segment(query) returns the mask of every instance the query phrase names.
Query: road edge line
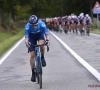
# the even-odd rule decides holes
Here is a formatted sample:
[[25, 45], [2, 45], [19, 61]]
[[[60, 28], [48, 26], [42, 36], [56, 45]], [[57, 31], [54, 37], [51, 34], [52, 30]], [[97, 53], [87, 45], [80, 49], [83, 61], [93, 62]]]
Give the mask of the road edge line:
[[1, 57], [0, 61], [0, 65], [4, 62], [7, 57], [15, 50], [13, 49], [16, 49], [19, 44], [24, 40], [24, 37], [18, 41], [6, 54], [2, 57]]
[[91, 75], [93, 75], [98, 79], [96, 80], [100, 81], [100, 73], [90, 65], [83, 59], [77, 54], [66, 44], [59, 38], [53, 33], [50, 31], [51, 34], [64, 46], [76, 59], [78, 61], [91, 73], [93, 74]]

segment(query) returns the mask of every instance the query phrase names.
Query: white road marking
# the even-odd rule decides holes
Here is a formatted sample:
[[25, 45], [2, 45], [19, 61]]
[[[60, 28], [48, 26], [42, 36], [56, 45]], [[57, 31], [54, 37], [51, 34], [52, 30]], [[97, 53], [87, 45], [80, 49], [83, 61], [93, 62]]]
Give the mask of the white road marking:
[[99, 82], [100, 80], [100, 73], [90, 65], [83, 59], [78, 55], [66, 44], [59, 38], [53, 33], [50, 31], [51, 34], [64, 46], [76, 59], [77, 60], [91, 73], [96, 77]]
[[[64, 46], [76, 59], [77, 60], [91, 73], [96, 77], [99, 82], [100, 80], [100, 73], [96, 70], [84, 60], [78, 55], [67, 45], [59, 38], [53, 33], [50, 31], [51, 34]], [[0, 59], [0, 66], [8, 56], [12, 53], [15, 48], [17, 48], [17, 46], [24, 40], [24, 36], [22, 39], [18, 41], [16, 45], [12, 48], [10, 50], [7, 54]]]
[[22, 39], [18, 41], [14, 47], [10, 49], [8, 53], [3, 56], [0, 60], [0, 65], [4, 62], [7, 57], [12, 53], [15, 48], [17, 48], [17, 46], [24, 40], [24, 36]]

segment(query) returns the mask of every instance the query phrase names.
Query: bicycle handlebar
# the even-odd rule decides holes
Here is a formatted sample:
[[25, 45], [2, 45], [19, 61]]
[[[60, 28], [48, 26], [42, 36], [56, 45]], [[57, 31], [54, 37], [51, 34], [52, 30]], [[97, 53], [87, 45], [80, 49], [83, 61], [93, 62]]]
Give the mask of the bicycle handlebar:
[[[49, 46], [47, 44], [39, 44], [35, 45], [32, 45], [36, 47], [45, 46], [46, 45], [47, 47], [47, 53], [49, 50]], [[29, 47], [28, 49], [28, 54], [29, 52]]]
[[37, 45], [32, 45], [36, 47], [42, 46], [45, 46], [47, 44], [35, 44]]
[[49, 50], [49, 46], [46, 44], [40, 44], [42, 45], [36, 44], [38, 45], [32, 45], [36, 47], [43, 46], [47, 45], [47, 53]]

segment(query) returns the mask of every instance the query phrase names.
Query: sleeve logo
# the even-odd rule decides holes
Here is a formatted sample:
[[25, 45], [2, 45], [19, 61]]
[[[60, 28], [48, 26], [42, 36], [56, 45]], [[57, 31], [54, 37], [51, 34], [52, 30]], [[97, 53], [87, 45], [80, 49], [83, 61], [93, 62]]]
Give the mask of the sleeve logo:
[[45, 27], [47, 25], [43, 24], [42, 23], [42, 27]]
[[29, 26], [27, 26], [26, 29], [27, 31], [29, 28]]

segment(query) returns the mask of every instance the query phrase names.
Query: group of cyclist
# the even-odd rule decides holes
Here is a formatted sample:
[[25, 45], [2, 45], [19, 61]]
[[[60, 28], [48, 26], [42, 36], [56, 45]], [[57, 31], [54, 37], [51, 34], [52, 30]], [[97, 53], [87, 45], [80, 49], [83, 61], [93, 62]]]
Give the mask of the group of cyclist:
[[91, 20], [91, 16], [90, 18], [89, 14], [84, 15], [84, 13], [80, 13], [79, 16], [73, 15], [75, 14], [68, 15], [61, 17], [50, 18], [47, 23], [48, 28], [51, 30], [58, 31], [62, 32], [63, 31], [66, 33], [68, 33], [69, 30], [69, 32], [78, 33], [78, 30], [82, 36], [82, 33], [86, 33], [84, 32], [89, 33], [89, 28], [91, 25], [92, 21]]

